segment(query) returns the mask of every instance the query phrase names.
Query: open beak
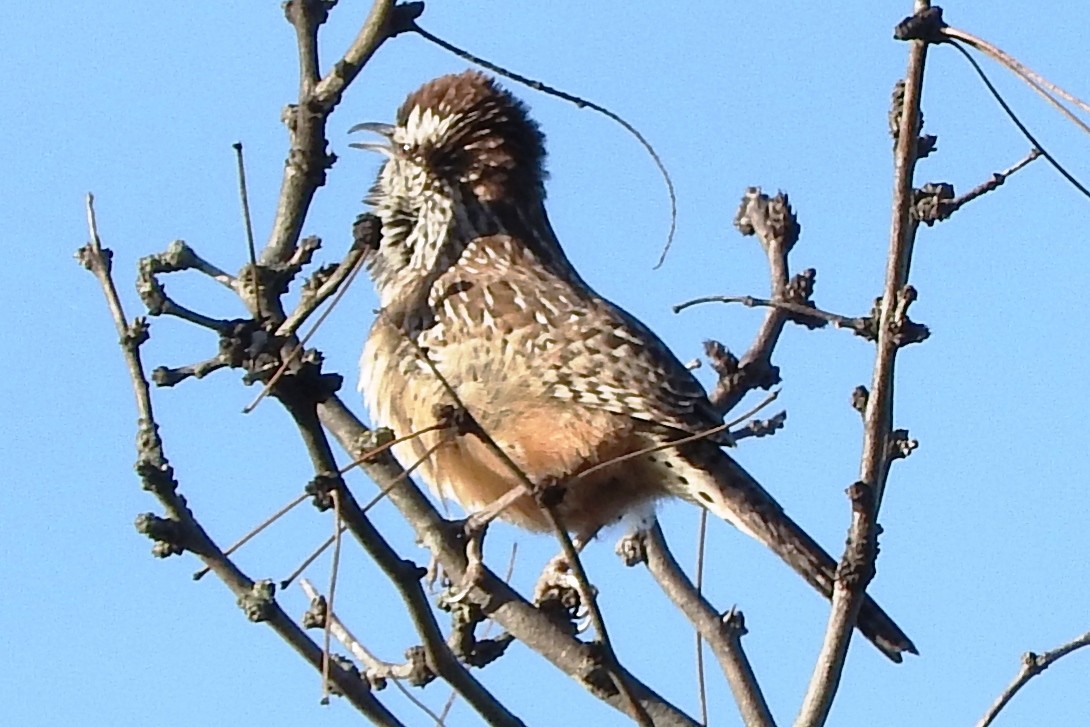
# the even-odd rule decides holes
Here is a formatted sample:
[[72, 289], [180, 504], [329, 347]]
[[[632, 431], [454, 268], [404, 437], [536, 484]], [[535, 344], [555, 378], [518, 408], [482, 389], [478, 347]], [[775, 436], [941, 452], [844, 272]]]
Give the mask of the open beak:
[[382, 140], [353, 142], [348, 146], [359, 149], [380, 152], [388, 157], [392, 155], [392, 149], [391, 138], [395, 128], [392, 124], [377, 122], [366, 122], [355, 125], [348, 130], [349, 134], [363, 131], [375, 133], [381, 136]]

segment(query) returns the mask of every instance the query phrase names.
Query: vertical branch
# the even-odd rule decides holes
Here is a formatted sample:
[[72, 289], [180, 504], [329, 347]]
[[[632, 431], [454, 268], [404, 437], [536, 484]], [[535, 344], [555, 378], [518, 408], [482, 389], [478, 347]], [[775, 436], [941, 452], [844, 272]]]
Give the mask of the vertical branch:
[[307, 211], [317, 189], [325, 183], [325, 171], [333, 164], [334, 157], [327, 153], [326, 124], [329, 116], [339, 103], [345, 90], [384, 41], [400, 32], [423, 11], [422, 3], [411, 3], [395, 7], [394, 0], [376, 0], [356, 37], [341, 58], [324, 78], [318, 78], [317, 28], [325, 19], [327, 3], [304, 0], [290, 0], [285, 5], [285, 14], [296, 30], [300, 62], [300, 94], [297, 102], [285, 110], [284, 119], [290, 134], [290, 150], [286, 161], [277, 208], [269, 239], [261, 255], [261, 264], [270, 265], [288, 260], [299, 238]]
[[[879, 322], [876, 358], [871, 388], [864, 411], [864, 429], [860, 481], [849, 489], [852, 505], [852, 515], [847, 546], [839, 568], [833, 592], [831, 612], [823, 643], [795, 725], [805, 726], [825, 724], [839, 685], [853, 628], [874, 570], [877, 553], [878, 513], [884, 493], [891, 460], [889, 453], [892, 429], [895, 361], [899, 344], [896, 323], [903, 310], [917, 224], [911, 213], [914, 171], [917, 158], [921, 113], [920, 108], [927, 47], [925, 40], [914, 40], [911, 44], [894, 154], [894, 177], [890, 242]], [[916, 18], [930, 10], [930, 0], [915, 0]]]

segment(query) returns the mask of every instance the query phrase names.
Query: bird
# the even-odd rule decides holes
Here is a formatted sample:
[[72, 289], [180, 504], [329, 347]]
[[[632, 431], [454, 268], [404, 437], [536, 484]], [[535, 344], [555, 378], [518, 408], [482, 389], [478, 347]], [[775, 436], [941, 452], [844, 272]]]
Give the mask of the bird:
[[[476, 513], [509, 496], [498, 517], [530, 531], [549, 531], [551, 522], [531, 494], [510, 494], [527, 483], [562, 488], [555, 512], [578, 541], [585, 543], [602, 528], [673, 497], [694, 503], [767, 546], [825, 597], [831, 599], [837, 563], [717, 441], [693, 436], [721, 427], [723, 421], [695, 376], [645, 324], [593, 290], [576, 271], [557, 239], [546, 213], [545, 137], [525, 104], [486, 73], [469, 70], [429, 80], [405, 99], [393, 124], [371, 122], [355, 125], [350, 132], [370, 132], [378, 138], [351, 145], [383, 154], [383, 164], [365, 201], [381, 223], [377, 243], [364, 258], [381, 304], [360, 357], [360, 388], [373, 422], [398, 434], [393, 456], [421, 476], [436, 494]], [[893, 662], [918, 651], [898, 625], [867, 595], [856, 627]], [[470, 415], [477, 426], [452, 435], [437, 424], [442, 409], [457, 406]]]

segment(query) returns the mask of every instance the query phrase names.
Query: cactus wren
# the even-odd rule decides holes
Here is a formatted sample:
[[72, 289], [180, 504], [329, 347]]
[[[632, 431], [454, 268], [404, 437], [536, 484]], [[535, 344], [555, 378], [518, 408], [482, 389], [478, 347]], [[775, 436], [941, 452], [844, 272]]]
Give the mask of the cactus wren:
[[[699, 505], [766, 545], [826, 597], [831, 596], [837, 563], [785, 513], [773, 497], [714, 442], [702, 439], [604, 465], [615, 458], [708, 430], [722, 423], [699, 383], [655, 334], [626, 312], [594, 292], [570, 265], [545, 214], [544, 137], [522, 103], [482, 73], [469, 71], [432, 80], [408, 96], [398, 112], [396, 125], [366, 123], [352, 129], [377, 132], [382, 139], [353, 145], [382, 152], [387, 157], [367, 200], [381, 221], [380, 241], [367, 260], [382, 306], [361, 355], [361, 387], [375, 423], [403, 435], [434, 427], [439, 404], [460, 404], [533, 483], [560, 482], [565, 491], [558, 507], [563, 522], [584, 542], [606, 525], [664, 498], [678, 497]], [[454, 499], [471, 512], [485, 508], [523, 482], [479, 436], [432, 430], [399, 444], [393, 452], [406, 468], [419, 463], [419, 474], [441, 497]], [[858, 629], [895, 662], [916, 647], [869, 596], [858, 617]], [[531, 498], [525, 495], [502, 511], [501, 517], [530, 530], [548, 529], [546, 518]]]

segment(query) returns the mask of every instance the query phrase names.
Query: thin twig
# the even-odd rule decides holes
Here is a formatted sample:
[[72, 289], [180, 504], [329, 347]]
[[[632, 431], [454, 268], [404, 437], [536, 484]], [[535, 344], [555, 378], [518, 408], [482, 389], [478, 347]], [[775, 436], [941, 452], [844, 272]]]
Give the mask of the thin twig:
[[[309, 555], [305, 558], [303, 562], [285, 578], [278, 582], [281, 590], [286, 590], [296, 578], [300, 575], [335, 542], [337, 535], [331, 535]], [[342, 534], [346, 528], [342, 522], [339, 529]]]
[[673, 312], [677, 313], [691, 306], [710, 303], [740, 304], [749, 307], [765, 307], [776, 308], [796, 316], [815, 318], [830, 324], [837, 328], [845, 328], [858, 331], [865, 329], [867, 325], [866, 319], [858, 317], [849, 317], [833, 313], [808, 305], [785, 300], [762, 298], [746, 295], [738, 296], [716, 295], [695, 298], [673, 306]]
[[605, 460], [576, 474], [570, 481], [578, 481], [604, 468], [651, 453], [677, 447], [711, 437], [741, 423], [772, 403], [778, 398], [779, 390], [775, 390], [766, 396], [763, 400], [739, 417], [735, 419], [691, 435], [644, 448]]
[[[708, 511], [700, 507], [698, 529], [696, 562], [695, 569], [695, 589], [698, 596], [703, 597], [703, 587]], [[706, 686], [706, 678], [703, 648], [703, 638], [699, 629], [694, 628], [696, 643], [696, 657], [698, 688], [702, 724], [707, 727], [708, 723], [708, 710]]]
[[[401, 681], [407, 677], [398, 666], [379, 659], [366, 648], [339, 619], [326, 602], [325, 610], [325, 622], [332, 634], [365, 668], [367, 677], [369, 682], [380, 678], [392, 680], [395, 686], [409, 701], [435, 721], [437, 725], [442, 725], [442, 718], [436, 714], [406, 688]], [[300, 585], [312, 603], [321, 600], [322, 596], [314, 586], [305, 578], [300, 580]]]
[[1050, 94], [1055, 94], [1080, 108], [1084, 111], [1090, 113], [1090, 104], [1084, 101], [1045, 78], [999, 48], [976, 36], [956, 28], [945, 26], [938, 32], [947, 39], [959, 40], [990, 56], [1020, 77], [1039, 94], [1064, 113], [1066, 117], [1089, 134], [1090, 127], [1076, 117]]
[[941, 219], [946, 219], [963, 206], [968, 203], [996, 189], [1004, 184], [1008, 177], [1027, 166], [1042, 155], [1042, 151], [1034, 147], [1023, 159], [1001, 172], [994, 173], [991, 178], [964, 194], [951, 201], [941, 204]]
[[264, 318], [257, 262], [256, 250], [249, 204], [242, 142], [237, 142], [232, 145], [236, 153], [237, 170], [241, 207], [246, 237], [251, 277], [255, 315], [259, 321]]
[[216, 371], [231, 366], [231, 361], [221, 353], [209, 359], [178, 367], [172, 367], [158, 366], [152, 372], [152, 380], [157, 387], [172, 387], [190, 378], [200, 379]]
[[426, 450], [414, 463], [404, 470], [403, 475], [382, 487], [376, 495], [361, 508], [361, 512], [366, 513], [386, 497], [392, 490], [410, 477], [414, 471], [431, 457], [445, 442], [440, 441]]
[[1077, 650], [1090, 645], [1090, 630], [1075, 639], [1051, 651], [1040, 654], [1032, 652], [1027, 652], [1023, 655], [1020, 669], [1013, 681], [1009, 684], [990, 707], [975, 727], [989, 727], [1002, 710], [1019, 691], [1033, 678], [1042, 672], [1059, 659]]
[[[331, 489], [330, 494], [333, 503], [334, 521], [334, 530], [333, 534], [334, 546], [331, 562], [330, 577], [327, 602], [327, 614], [334, 614], [334, 601], [340, 561], [342, 524], [340, 501], [340, 492], [336, 489]], [[322, 702], [327, 705], [329, 701], [329, 692], [328, 671], [331, 658], [331, 623], [332, 619], [327, 616], [324, 631], [324, 650]]]
[[[257, 535], [307, 498], [307, 494], [303, 493], [295, 498], [272, 515], [249, 531], [224, 551], [224, 555], [231, 555]], [[199, 580], [210, 571], [206, 566], [196, 572], [192, 576], [193, 580]]]
[[1015, 125], [1031, 144], [1035, 148], [1039, 149], [1042, 155], [1068, 182], [1085, 196], [1090, 198], [1090, 190], [1080, 182], [1050, 153], [1046, 149], [1028, 129], [994, 86], [981, 67], [972, 56], [956, 41], [948, 40], [947, 44], [956, 49], [968, 61], [994, 98]]
[[399, 444], [406, 442], [428, 433], [445, 429], [448, 425], [445, 423], [441, 422], [434, 425], [429, 426], [406, 435], [396, 437], [385, 443], [367, 451], [367, 453], [362, 457], [355, 459], [349, 464], [341, 468], [338, 474], [343, 475], [367, 461], [375, 458]]
[[[336, 293], [336, 300], [330, 305], [328, 310], [333, 309], [343, 296], [342, 290], [349, 288], [362, 265], [365, 251], [357, 241], [348, 251], [331, 276], [320, 285], [318, 289], [301, 301], [299, 305], [285, 320], [277, 330], [277, 335], [286, 336], [294, 334], [316, 309], [330, 297]], [[308, 339], [324, 319], [324, 315], [304, 339]]]
[[237, 292], [237, 279], [232, 275], [224, 271], [198, 254], [194, 249], [182, 240], [173, 240], [164, 252], [145, 257], [141, 261], [141, 268], [148, 267], [151, 273], [162, 273], [177, 272], [191, 269], [199, 272], [232, 291]]

